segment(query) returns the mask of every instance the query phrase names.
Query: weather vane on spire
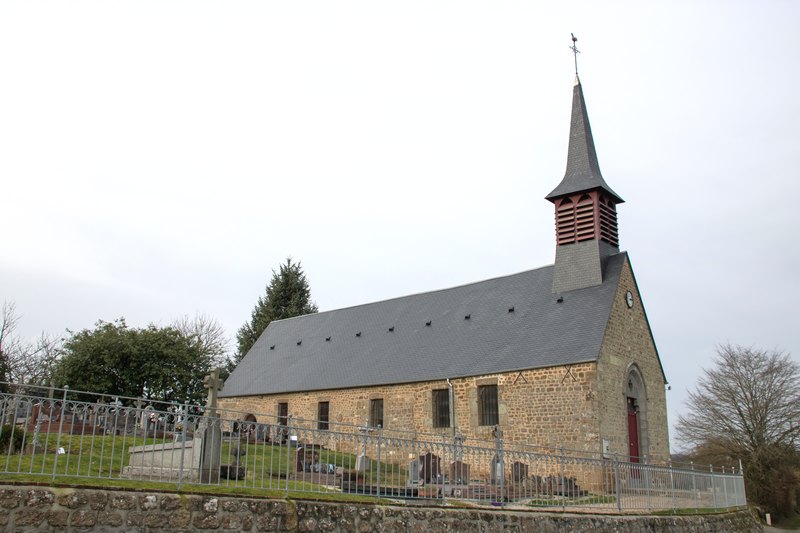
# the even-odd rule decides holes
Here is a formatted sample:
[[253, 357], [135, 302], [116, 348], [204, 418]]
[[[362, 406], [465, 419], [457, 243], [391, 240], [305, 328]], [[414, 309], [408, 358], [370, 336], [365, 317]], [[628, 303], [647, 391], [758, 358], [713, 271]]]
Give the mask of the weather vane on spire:
[[570, 48], [573, 52], [574, 56], [575, 68], [576, 77], [578, 75], [577, 60], [577, 56], [580, 52], [577, 48], [576, 44], [578, 40], [571, 32], [571, 36], [573, 44]]

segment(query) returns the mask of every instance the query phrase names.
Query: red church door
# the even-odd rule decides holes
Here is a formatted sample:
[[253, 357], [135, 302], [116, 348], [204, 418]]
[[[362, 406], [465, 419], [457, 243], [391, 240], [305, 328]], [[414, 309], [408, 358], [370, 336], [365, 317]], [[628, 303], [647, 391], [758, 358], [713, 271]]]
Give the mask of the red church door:
[[628, 397], [627, 400], [628, 422], [629, 446], [629, 450], [630, 462], [638, 463], [640, 454], [638, 428], [638, 419], [635, 399]]

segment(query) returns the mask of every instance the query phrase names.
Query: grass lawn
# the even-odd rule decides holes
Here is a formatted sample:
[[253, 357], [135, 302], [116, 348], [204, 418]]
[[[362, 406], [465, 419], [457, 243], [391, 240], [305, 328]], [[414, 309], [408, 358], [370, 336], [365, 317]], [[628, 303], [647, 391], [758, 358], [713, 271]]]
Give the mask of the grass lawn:
[[[133, 479], [123, 471], [130, 461], [129, 447], [170, 443], [172, 439], [146, 437], [98, 435], [63, 435], [59, 438], [54, 434], [43, 433], [39, 436], [40, 446], [32, 447], [30, 434], [26, 438], [26, 444], [22, 453], [11, 453], [6, 450], [0, 454], [0, 478], [11, 482], [52, 483], [73, 485], [129, 488], [143, 490], [178, 491], [178, 483], [174, 478], [168, 481]], [[221, 452], [221, 464], [237, 463], [246, 470], [245, 479], [221, 479], [215, 484], [182, 483], [181, 491], [192, 492], [281, 497], [289, 495], [308, 498], [310, 493], [315, 493], [315, 498], [375, 501], [375, 497], [353, 496], [340, 493], [334, 486], [341, 481], [341, 477], [327, 471], [327, 464], [334, 465], [341, 471], [353, 471], [357, 457], [353, 454], [318, 448], [315, 461], [326, 467], [322, 472], [297, 472], [295, 466], [297, 447], [264, 443], [241, 443], [225, 439]], [[358, 475], [358, 481], [368, 486], [376, 484], [380, 478], [381, 485], [405, 486], [407, 474], [405, 468], [385, 463], [368, 460], [364, 472]]]

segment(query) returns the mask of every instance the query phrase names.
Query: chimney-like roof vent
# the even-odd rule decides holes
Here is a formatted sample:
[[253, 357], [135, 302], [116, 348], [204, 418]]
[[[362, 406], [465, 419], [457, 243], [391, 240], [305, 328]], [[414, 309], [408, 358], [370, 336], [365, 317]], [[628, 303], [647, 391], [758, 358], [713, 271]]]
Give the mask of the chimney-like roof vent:
[[395, 328], [396, 327], [392, 326], [388, 328], [389, 333], [390, 332], [394, 332]]
[[270, 350], [274, 350], [275, 349], [275, 345], [271, 345], [270, 348]]
[[468, 314], [464, 316], [465, 321], [466, 320], [470, 320], [471, 318], [471, 314]]
[[513, 307], [508, 308], [508, 313], [514, 313], [515, 311], [515, 307], [511, 306]]
[[361, 333], [360, 331], [356, 333], [356, 337], [361, 337]]
[[432, 323], [432, 321], [428, 320], [430, 321], [428, 321], [424, 324], [428, 327], [430, 327]]
[[325, 338], [326, 342], [330, 342], [331, 340], [331, 336], [329, 336]]
[[297, 341], [297, 346], [300, 346], [302, 344], [302, 340]]

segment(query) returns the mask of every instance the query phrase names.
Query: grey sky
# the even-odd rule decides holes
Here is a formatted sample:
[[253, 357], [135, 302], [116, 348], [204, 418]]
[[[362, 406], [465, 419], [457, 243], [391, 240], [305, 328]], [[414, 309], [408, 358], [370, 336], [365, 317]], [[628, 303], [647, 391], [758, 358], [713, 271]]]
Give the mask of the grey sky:
[[0, 192], [4, 226], [0, 249], [0, 300], [16, 301], [23, 336], [78, 329], [123, 316], [136, 327], [200, 311], [219, 319], [231, 337], [246, 319], [275, 267], [288, 256], [302, 261], [321, 311], [470, 282], [542, 266], [554, 260], [553, 209], [543, 198], [561, 179], [565, 168], [573, 72], [569, 34], [579, 37], [579, 67], [603, 176], [627, 202], [619, 207], [621, 249], [629, 251], [672, 391], [667, 395], [673, 421], [702, 367], [709, 365], [716, 344], [728, 342], [785, 350], [800, 358], [800, 241], [797, 230], [800, 154], [797, 51], [800, 4], [793, 2], [540, 3], [530, 2], [232, 2], [156, 1], [56, 3], [7, 0], [0, 5]]

